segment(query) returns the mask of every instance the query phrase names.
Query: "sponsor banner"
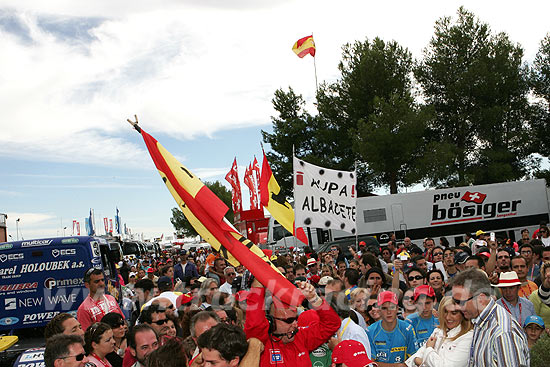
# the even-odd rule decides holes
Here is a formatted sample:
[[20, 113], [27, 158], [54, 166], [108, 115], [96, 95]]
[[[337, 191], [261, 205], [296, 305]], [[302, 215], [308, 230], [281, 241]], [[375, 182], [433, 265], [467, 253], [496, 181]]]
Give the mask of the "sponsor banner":
[[14, 311], [14, 310], [30, 308], [41, 307], [43, 303], [43, 297], [35, 298], [37, 297], [32, 297], [20, 298], [11, 297], [4, 299], [4, 310], [7, 311]]
[[28, 247], [45, 246], [50, 245], [53, 241], [53, 239], [45, 239], [41, 240], [21, 241], [21, 247]]
[[48, 278], [44, 280], [44, 288], [48, 289], [61, 288], [80, 287], [84, 286], [84, 283], [83, 278], [61, 279], [55, 279], [51, 277]]
[[13, 248], [13, 244], [8, 243], [6, 244], [0, 244], [0, 251], [5, 250], [7, 250]]
[[19, 322], [19, 318], [15, 317], [5, 317], [1, 319], [0, 320], [0, 325], [3, 326], [9, 326], [17, 324]]
[[40, 324], [44, 322], [48, 322], [54, 317], [61, 312], [59, 311], [51, 311], [49, 312], [41, 312], [29, 314], [25, 314], [22, 321], [20, 322], [24, 325], [27, 325]]
[[514, 200], [508, 196], [496, 195], [491, 195], [490, 191], [484, 192], [478, 191], [474, 192], [459, 188], [450, 192], [442, 193], [434, 193], [432, 203], [432, 219], [430, 225], [434, 226], [455, 223], [510, 217], [518, 215], [518, 210], [522, 209], [522, 199]]
[[24, 253], [16, 253], [12, 254], [0, 254], [0, 263], [3, 263], [7, 261], [13, 261], [24, 260]]
[[75, 256], [76, 254], [76, 249], [72, 248], [68, 249], [53, 249], [52, 251], [52, 255], [55, 259], [56, 258], [60, 256]]
[[38, 282], [29, 282], [27, 283], [22, 283], [8, 284], [0, 285], [0, 295], [5, 293], [3, 292], [9, 292], [18, 293], [18, 291], [35, 291], [38, 287]]
[[295, 227], [312, 227], [326, 229], [336, 229], [354, 234], [356, 230], [356, 172], [340, 171], [315, 166], [293, 156], [294, 179], [295, 215]]

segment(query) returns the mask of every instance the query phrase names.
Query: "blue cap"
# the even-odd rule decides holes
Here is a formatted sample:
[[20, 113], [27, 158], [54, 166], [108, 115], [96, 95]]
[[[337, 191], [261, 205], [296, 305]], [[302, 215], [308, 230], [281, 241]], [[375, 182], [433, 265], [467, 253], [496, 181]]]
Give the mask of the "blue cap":
[[540, 316], [534, 315], [530, 315], [532, 316], [528, 316], [525, 321], [523, 326], [524, 328], [533, 323], [544, 329], [545, 327], [545, 325], [543, 320]]

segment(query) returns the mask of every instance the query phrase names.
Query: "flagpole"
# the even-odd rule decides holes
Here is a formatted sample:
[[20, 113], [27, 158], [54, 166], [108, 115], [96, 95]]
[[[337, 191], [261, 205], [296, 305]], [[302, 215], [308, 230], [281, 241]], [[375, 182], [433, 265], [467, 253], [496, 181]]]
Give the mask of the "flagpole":
[[[356, 248], [358, 250], [359, 250], [358, 241], [358, 236], [357, 223], [357, 219], [355, 225], [356, 226], [355, 230]], [[355, 160], [354, 163], [355, 173], [356, 179], [357, 181], [357, 160]], [[357, 193], [357, 186], [355, 189], [356, 197], [358, 196]]]
[[[316, 94], [318, 90], [318, 81], [317, 77], [316, 62], [316, 58], [317, 57], [313, 56], [314, 64], [315, 81], [316, 87]], [[313, 37], [313, 31], [312, 33], [312, 39]], [[315, 49], [316, 51], [316, 48]]]

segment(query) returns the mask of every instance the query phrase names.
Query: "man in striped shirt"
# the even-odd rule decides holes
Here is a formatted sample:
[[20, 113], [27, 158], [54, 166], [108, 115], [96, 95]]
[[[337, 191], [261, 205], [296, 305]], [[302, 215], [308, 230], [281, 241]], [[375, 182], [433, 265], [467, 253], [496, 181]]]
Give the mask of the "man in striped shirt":
[[452, 298], [458, 309], [463, 312], [465, 318], [470, 319], [474, 326], [474, 334], [469, 359], [469, 366], [483, 367], [512, 366], [530, 366], [530, 358], [527, 339], [522, 328], [512, 316], [492, 299], [492, 291], [490, 283], [485, 273], [476, 269], [470, 269], [460, 273], [452, 279]]

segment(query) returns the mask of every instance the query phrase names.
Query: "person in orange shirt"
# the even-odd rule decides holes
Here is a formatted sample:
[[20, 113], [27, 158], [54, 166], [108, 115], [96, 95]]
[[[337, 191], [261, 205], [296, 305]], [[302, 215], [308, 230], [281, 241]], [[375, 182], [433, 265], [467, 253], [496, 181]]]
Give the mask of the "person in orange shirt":
[[207, 257], [205, 261], [206, 268], [205, 271], [209, 270], [207, 269], [214, 266], [214, 263], [216, 259], [220, 257], [219, 252], [214, 249], [212, 249], [212, 251]]
[[511, 260], [511, 266], [512, 270], [516, 272], [521, 283], [521, 286], [518, 292], [518, 295], [528, 299], [532, 292], [537, 290], [538, 286], [533, 282], [527, 279], [527, 274], [528, 270], [527, 265], [527, 261], [524, 257], [520, 256], [514, 256]]

